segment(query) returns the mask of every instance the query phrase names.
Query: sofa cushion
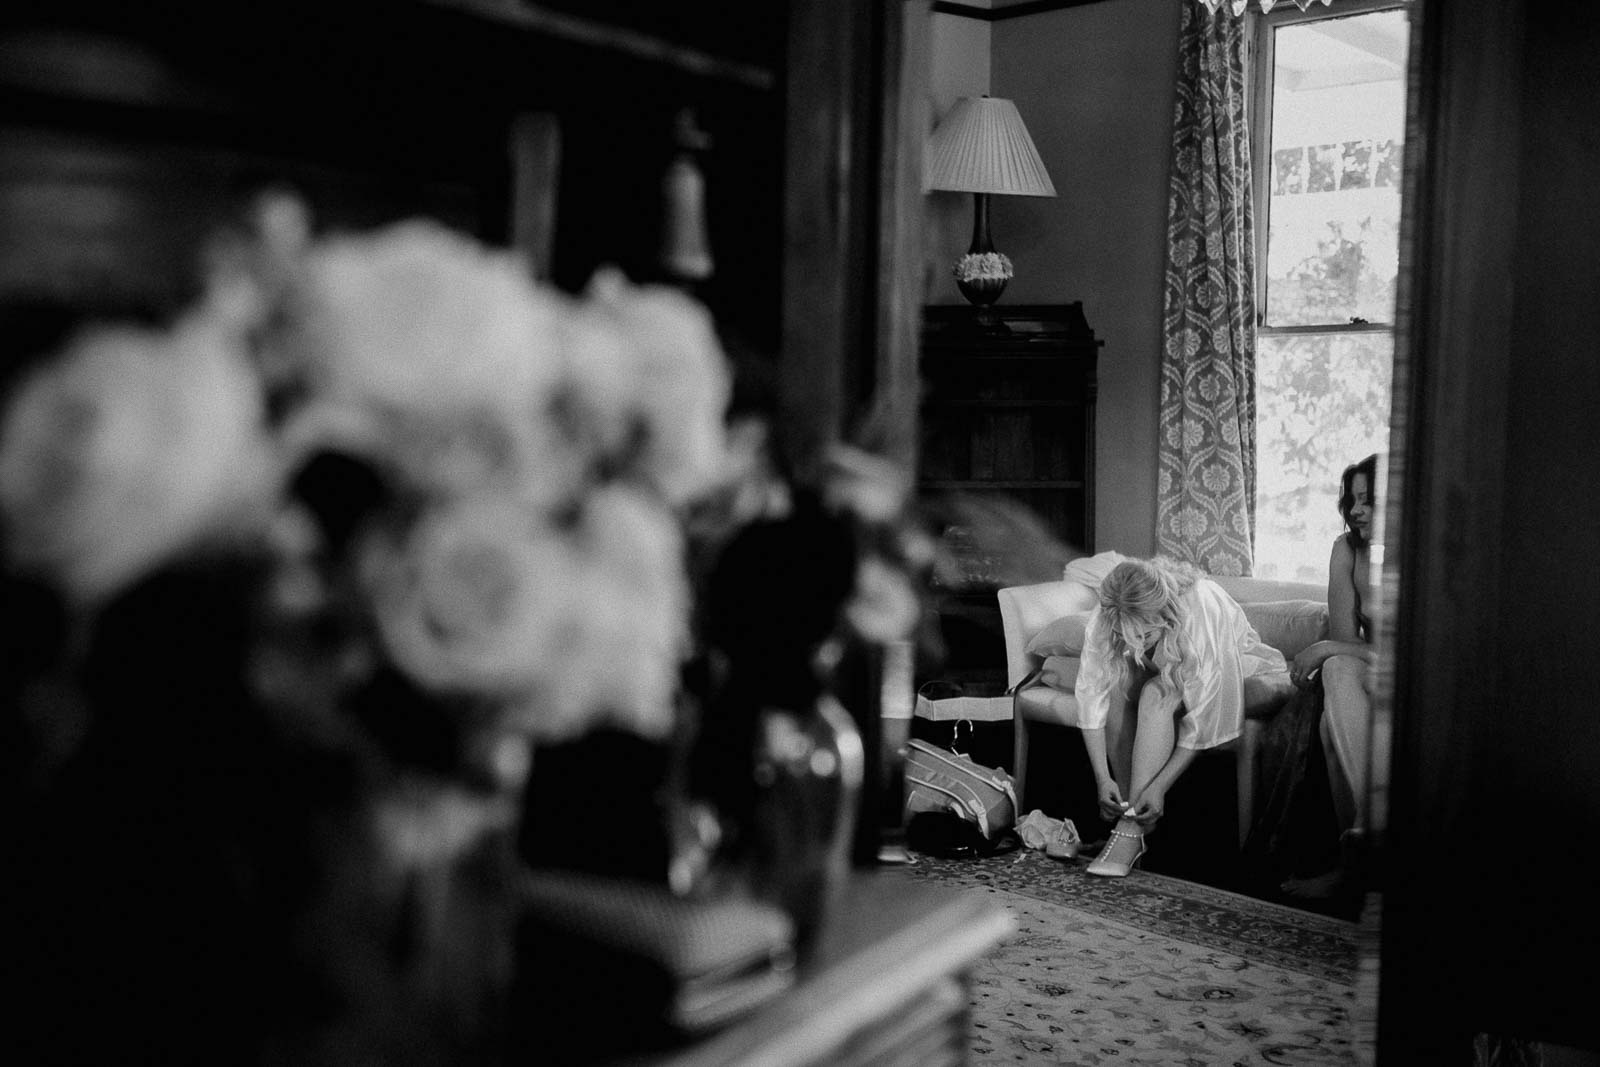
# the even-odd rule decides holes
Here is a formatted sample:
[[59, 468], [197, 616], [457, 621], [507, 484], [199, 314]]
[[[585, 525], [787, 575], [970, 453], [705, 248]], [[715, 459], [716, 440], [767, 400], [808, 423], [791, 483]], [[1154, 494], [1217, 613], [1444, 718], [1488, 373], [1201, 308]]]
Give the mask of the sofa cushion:
[[1016, 700], [1016, 712], [1031, 722], [1044, 722], [1075, 727], [1079, 727], [1078, 704], [1074, 692], [1049, 686], [1033, 686], [1019, 693]]
[[1049, 655], [1044, 659], [1039, 680], [1043, 685], [1070, 693], [1074, 692], [1081, 660], [1077, 655]]
[[1039, 657], [1027, 653], [1027, 644], [1031, 636], [1056, 619], [1068, 614], [1090, 610], [1099, 602], [1094, 590], [1081, 583], [1060, 580], [1049, 582], [1002, 588], [997, 592], [1007, 663], [1007, 686], [1014, 685], [1038, 665]]
[[1327, 632], [1327, 604], [1311, 600], [1285, 600], [1286, 601], [1250, 602], [1240, 604], [1246, 617], [1263, 641], [1277, 649], [1289, 660], [1311, 644], [1324, 638]]
[[1326, 597], [1326, 584], [1321, 584], [1243, 576], [1211, 575], [1211, 579], [1240, 604], [1255, 602], [1280, 601], [1307, 599], [1324, 602]]
[[1069, 614], [1050, 622], [1030, 639], [1026, 647], [1030, 654], [1045, 657], [1079, 656], [1083, 650], [1086, 628], [1092, 612], [1087, 611]]

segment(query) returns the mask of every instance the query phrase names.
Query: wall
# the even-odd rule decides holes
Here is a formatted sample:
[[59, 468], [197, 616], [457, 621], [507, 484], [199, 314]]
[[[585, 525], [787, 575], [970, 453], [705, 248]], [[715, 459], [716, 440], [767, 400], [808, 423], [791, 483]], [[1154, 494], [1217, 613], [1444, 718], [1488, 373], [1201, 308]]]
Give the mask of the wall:
[[[1106, 0], [1096, 3], [991, 22], [935, 14], [935, 34], [966, 32], [965, 46], [974, 47], [976, 32], [953, 24], [981, 27], [989, 32], [989, 89], [994, 96], [1014, 99], [1059, 192], [1055, 199], [996, 197], [991, 204], [992, 230], [997, 248], [1012, 259], [1016, 273], [1002, 300], [1011, 304], [1082, 301], [1088, 322], [1105, 344], [1100, 362], [1097, 455], [1096, 547], [1138, 555], [1155, 551], [1156, 421], [1168, 167], [1179, 13], [1173, 0]], [[942, 274], [930, 291], [930, 303], [962, 303], [947, 267], [966, 248], [971, 224], [970, 197], [963, 197], [960, 229], [929, 227], [927, 255]], [[935, 98], [956, 80], [941, 64], [972, 63], [953, 49], [933, 52]], [[929, 200], [960, 196], [941, 192]]]
[[[934, 13], [930, 20], [929, 134], [960, 97], [981, 95], [990, 92], [991, 68], [991, 23], [978, 19]], [[925, 231], [922, 249], [924, 300], [928, 303], [964, 303], [950, 272], [953, 261], [969, 247], [972, 227], [972, 196], [962, 193], [938, 191], [926, 194]]]

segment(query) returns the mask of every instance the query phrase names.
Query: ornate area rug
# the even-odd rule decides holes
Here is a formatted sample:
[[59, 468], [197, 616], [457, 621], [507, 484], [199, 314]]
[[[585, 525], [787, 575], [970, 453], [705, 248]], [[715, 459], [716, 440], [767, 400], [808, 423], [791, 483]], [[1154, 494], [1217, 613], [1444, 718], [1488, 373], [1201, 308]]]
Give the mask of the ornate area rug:
[[1355, 924], [1144, 871], [1120, 880], [1084, 875], [1085, 859], [1067, 863], [1026, 850], [981, 860], [939, 860], [915, 854], [904, 875], [994, 897], [1017, 921], [1016, 933], [975, 967], [970, 1048], [972, 1061], [1047, 1064], [1310, 1065], [1358, 1063], [1356, 1005], [1358, 930]]

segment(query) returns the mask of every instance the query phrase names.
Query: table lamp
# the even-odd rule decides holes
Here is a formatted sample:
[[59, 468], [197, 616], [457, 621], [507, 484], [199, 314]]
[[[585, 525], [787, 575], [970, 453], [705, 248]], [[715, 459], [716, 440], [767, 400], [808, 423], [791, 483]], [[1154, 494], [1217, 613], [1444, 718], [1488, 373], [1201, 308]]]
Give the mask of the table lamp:
[[1056, 190], [1012, 100], [984, 97], [961, 97], [928, 141], [925, 172], [927, 189], [973, 193], [975, 218], [970, 249], [955, 264], [954, 273], [961, 292], [977, 309], [978, 324], [992, 329], [1001, 325], [991, 309], [1012, 276], [1010, 259], [995, 251], [989, 228], [988, 199], [991, 194], [1054, 197]]

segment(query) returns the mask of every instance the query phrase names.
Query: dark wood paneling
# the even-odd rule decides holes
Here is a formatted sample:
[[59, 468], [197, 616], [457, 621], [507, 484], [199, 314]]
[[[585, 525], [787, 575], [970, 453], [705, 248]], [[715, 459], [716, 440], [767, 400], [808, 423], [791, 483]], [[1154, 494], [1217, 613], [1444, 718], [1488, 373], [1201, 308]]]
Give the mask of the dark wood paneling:
[[[568, 290], [582, 286], [598, 264], [616, 263], [640, 280], [653, 276], [661, 226], [661, 176], [671, 156], [673, 118], [690, 106], [713, 141], [703, 157], [714, 249], [723, 268], [700, 292], [720, 318], [770, 350], [778, 344], [783, 136], [781, 53], [762, 56], [765, 81], [723, 67], [678, 63], [665, 40], [661, 56], [600, 37], [540, 32], [489, 3], [313, 3], [303, 0], [239, 11], [170, 0], [150, 5], [9, 5], [0, 22], [0, 205], [7, 239], [0, 254], [0, 297], [61, 302], [95, 311], [168, 313], [194, 293], [200, 241], [264, 184], [288, 184], [303, 193], [323, 227], [365, 228], [411, 214], [429, 214], [496, 244], [513, 239], [515, 132], [525, 115], [537, 112], [555, 124], [562, 157], [546, 274]], [[769, 5], [763, 20], [785, 21], [784, 5]]]
[[1586, 666], [1600, 641], [1593, 531], [1600, 526], [1600, 438], [1591, 429], [1600, 394], [1593, 330], [1600, 217], [1592, 208], [1592, 177], [1600, 163], [1600, 113], [1590, 104], [1600, 85], [1593, 57], [1600, 17], [1593, 9], [1525, 2], [1467, 5], [1429, 0], [1421, 5], [1420, 142], [1407, 150], [1422, 162], [1415, 195], [1415, 260], [1409, 335], [1403, 348], [1412, 397], [1407, 413], [1399, 606], [1396, 618], [1395, 748], [1384, 896], [1379, 1050], [1381, 1063], [1466, 1062], [1470, 1037], [1481, 1031], [1591, 1048], [1600, 1046], [1592, 1018], [1600, 982], [1590, 964], [1600, 946], [1600, 884], [1582, 853], [1600, 834], [1600, 735]]

